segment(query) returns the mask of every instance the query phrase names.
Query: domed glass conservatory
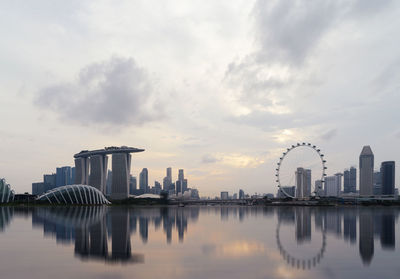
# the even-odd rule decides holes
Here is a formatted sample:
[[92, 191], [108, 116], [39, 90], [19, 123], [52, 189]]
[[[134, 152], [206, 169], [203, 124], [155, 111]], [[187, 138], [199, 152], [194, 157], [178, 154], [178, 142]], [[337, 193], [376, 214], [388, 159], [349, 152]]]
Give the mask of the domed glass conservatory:
[[12, 191], [9, 184], [7, 184], [5, 179], [1, 177], [0, 182], [0, 203], [5, 203], [12, 202], [14, 199], [14, 191]]
[[70, 185], [58, 187], [51, 190], [41, 195], [37, 199], [38, 201], [47, 202], [51, 204], [66, 204], [93, 205], [110, 204], [110, 203], [101, 192], [97, 189], [91, 186], [87, 185], [75, 184], [77, 185]]

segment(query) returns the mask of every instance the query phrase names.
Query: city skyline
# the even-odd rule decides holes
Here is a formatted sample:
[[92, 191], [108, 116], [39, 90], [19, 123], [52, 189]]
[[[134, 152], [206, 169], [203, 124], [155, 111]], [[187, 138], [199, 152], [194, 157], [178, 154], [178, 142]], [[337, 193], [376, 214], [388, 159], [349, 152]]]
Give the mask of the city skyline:
[[[362, 196], [379, 195], [394, 195], [397, 188], [395, 182], [395, 161], [386, 161], [376, 164], [374, 160], [374, 155], [369, 145], [363, 147], [359, 159], [359, 169], [363, 160], [367, 157], [367, 163], [372, 165], [368, 167], [367, 173], [369, 177], [367, 182], [372, 185], [367, 186], [370, 191], [366, 194], [360, 192], [361, 188], [362, 171], [359, 172], [359, 177], [357, 180], [357, 167], [353, 166], [346, 168], [341, 172], [326, 176], [325, 185], [320, 195], [325, 196], [338, 196], [342, 194], [351, 193], [356, 193]], [[61, 167], [56, 167], [56, 173], [50, 174], [43, 174], [43, 182], [32, 182], [32, 193], [34, 193], [34, 183], [36, 188], [41, 187], [48, 190], [57, 186], [70, 185], [78, 181], [78, 184], [85, 184], [83, 180], [88, 181], [88, 185], [92, 185], [89, 180], [93, 175], [91, 171], [89, 172], [92, 168], [89, 161], [93, 160], [93, 156], [91, 159], [87, 159], [84, 164], [86, 170], [85, 179], [80, 177], [78, 171], [78, 177], [75, 181], [75, 169], [81, 167], [82, 163], [75, 158], [76, 167], [65, 166]], [[187, 179], [184, 179], [184, 169], [178, 169], [176, 183], [172, 179], [172, 167], [166, 167], [166, 175], [163, 179], [157, 178], [154, 181], [154, 186], [164, 190], [169, 191], [164, 187], [169, 184], [175, 195], [177, 190], [180, 194], [188, 189]], [[312, 192], [316, 191], [317, 184], [319, 180], [311, 177], [311, 170], [306, 168], [298, 167], [295, 173], [296, 185], [299, 179], [297, 172], [304, 172], [304, 182], [300, 182], [302, 186], [301, 189], [295, 186], [296, 194], [291, 196], [302, 197], [309, 197]], [[138, 179], [139, 183], [136, 188], [148, 194], [151, 187], [148, 176], [149, 172], [147, 168], [143, 168], [136, 176], [132, 174], [128, 177], [127, 192], [132, 193], [131, 186], [131, 179]], [[387, 191], [381, 189], [377, 192], [376, 183], [383, 184], [381, 180], [381, 173], [385, 165], [390, 168], [386, 171], [391, 175], [386, 184]], [[101, 192], [105, 194], [110, 194], [106, 188], [112, 185], [107, 186], [107, 181], [111, 178], [110, 174], [111, 170], [109, 168], [104, 170], [104, 180]], [[49, 177], [54, 180], [54, 185], [49, 188], [45, 186]], [[142, 186], [142, 177], [144, 171], [145, 173], [145, 181]], [[239, 189], [234, 189], [227, 192], [238, 193]], [[260, 192], [258, 193], [269, 194], [274, 192]], [[185, 181], [183, 189], [180, 183]], [[64, 178], [66, 171], [69, 176]], [[100, 186], [93, 185], [100, 190]], [[330, 191], [328, 187], [334, 187]], [[281, 186], [284, 188], [292, 186]], [[105, 159], [107, 166], [107, 156]], [[59, 182], [64, 179], [64, 183]], [[226, 188], [219, 189], [225, 191]], [[331, 195], [326, 192], [331, 191]], [[338, 193], [334, 195], [332, 191]], [[205, 194], [201, 197], [207, 197]], [[311, 185], [315, 185], [313, 189]], [[97, 170], [96, 175], [99, 175]]]
[[[395, 36], [400, 22], [400, 3], [393, 1], [351, 1], [329, 3], [322, 1], [223, 1], [216, 3], [173, 1], [164, 3], [149, 1], [139, 4], [134, 1], [122, 1], [118, 4], [100, 0], [95, 6], [89, 1], [60, 2], [54, 5], [47, 1], [27, 3], [1, 2], [0, 8], [4, 13], [1, 26], [3, 42], [0, 47], [3, 59], [0, 66], [1, 102], [0, 117], [3, 121], [0, 130], [0, 174], [18, 192], [30, 192], [31, 182], [42, 180], [42, 175], [57, 166], [74, 165], [71, 154], [83, 149], [125, 144], [147, 148], [141, 157], [133, 158], [131, 171], [136, 177], [142, 168], [149, 168], [149, 182], [165, 177], [165, 167], [184, 168], [193, 184], [206, 196], [218, 196], [221, 190], [275, 193], [274, 165], [285, 148], [294, 142], [312, 142], [320, 146], [326, 155], [329, 176], [343, 171], [344, 167], [357, 166], [360, 146], [370, 145], [374, 151], [375, 163], [400, 159], [400, 150], [396, 147], [400, 137], [400, 127], [395, 119], [400, 118], [398, 86], [400, 63], [399, 39]], [[395, 179], [400, 182], [398, 170]]]

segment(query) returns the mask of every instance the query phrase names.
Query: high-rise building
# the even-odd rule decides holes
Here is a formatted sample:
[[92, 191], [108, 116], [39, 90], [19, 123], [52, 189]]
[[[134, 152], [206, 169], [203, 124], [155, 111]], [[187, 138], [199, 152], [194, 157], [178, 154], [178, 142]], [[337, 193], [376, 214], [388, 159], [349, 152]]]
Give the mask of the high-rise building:
[[382, 185], [381, 172], [379, 171], [375, 171], [373, 175], [373, 195], [382, 195]]
[[171, 182], [172, 180], [172, 168], [170, 167], [169, 166], [166, 170], [166, 175], [170, 180]]
[[45, 192], [55, 188], [56, 186], [56, 174], [52, 173], [54, 174], [45, 174], [43, 175], [44, 191]]
[[[309, 197], [307, 187], [308, 189], [308, 184], [309, 180], [311, 184], [311, 181], [311, 171], [308, 170], [300, 167], [296, 170], [295, 174], [296, 180], [296, 197], [301, 198]], [[310, 188], [311, 190], [311, 185], [310, 183]]]
[[183, 181], [184, 179], [184, 170], [183, 169], [179, 169], [178, 178], [178, 180]]
[[340, 196], [342, 188], [342, 180], [343, 174], [341, 173], [337, 173], [335, 174], [336, 180], [337, 185], [336, 183], [337, 190], [337, 196]]
[[306, 175], [306, 184], [305, 195], [306, 197], [310, 197], [311, 195], [311, 188], [312, 182], [311, 169], [305, 169]]
[[349, 186], [350, 192], [355, 193], [357, 192], [357, 169], [354, 167], [350, 167], [350, 181]]
[[73, 184], [71, 180], [71, 167], [69, 166], [63, 166], [65, 167], [56, 168], [56, 187], [64, 186]]
[[332, 197], [332, 196], [336, 197], [337, 195], [337, 180], [336, 176], [327, 176], [325, 179], [325, 184], [324, 195], [328, 197]]
[[239, 191], [239, 199], [244, 199], [245, 198], [245, 194], [243, 190], [241, 188]]
[[130, 177], [131, 159], [131, 154], [127, 153], [112, 153], [112, 169], [113, 173], [112, 178], [112, 187], [111, 198], [116, 200], [128, 198], [129, 196], [129, 181]]
[[220, 195], [221, 200], [228, 200], [229, 196], [228, 192], [224, 191], [222, 191]]
[[182, 184], [180, 180], [177, 180], [175, 184], [176, 186], [176, 194], [179, 195], [177, 194], [182, 193]]
[[154, 188], [153, 186], [152, 193], [155, 194], [160, 194], [161, 190], [161, 183], [157, 181], [154, 182]]
[[140, 171], [139, 182], [139, 189], [144, 192], [142, 193], [147, 193], [148, 191], [149, 186], [148, 181], [148, 172], [147, 168], [143, 168], [141, 172]]
[[165, 191], [169, 191], [171, 189], [172, 179], [172, 171], [171, 167], [168, 167], [166, 170], [166, 177], [164, 177], [163, 182], [163, 190]]
[[394, 195], [395, 181], [395, 162], [393, 161], [386, 161], [381, 163], [381, 175], [382, 195]]
[[88, 178], [89, 168], [89, 159], [86, 157], [78, 157], [80, 158], [75, 158], [75, 184], [80, 184], [87, 185], [89, 177]]
[[359, 178], [360, 184], [360, 195], [363, 196], [369, 196], [373, 195], [373, 180], [374, 160], [374, 156], [370, 147], [371, 146], [364, 146], [360, 155], [359, 159], [360, 179]]
[[97, 189], [101, 192], [106, 194], [106, 179], [108, 163], [108, 156], [104, 155], [105, 154], [101, 154], [99, 155], [94, 155], [90, 157], [90, 170], [89, 181], [88, 185], [89, 185]]
[[327, 176], [325, 180], [325, 188], [324, 195], [328, 197], [336, 197], [340, 196], [341, 188], [341, 180], [342, 174], [340, 173], [338, 173], [333, 176]]
[[163, 180], [163, 190], [165, 191], [169, 191], [171, 184], [168, 178], [169, 177], [164, 177]]
[[71, 184], [75, 184], [75, 167], [71, 167]]
[[[35, 195], [40, 195], [44, 193], [45, 191], [45, 183], [43, 182], [35, 182], [37, 183], [32, 183], [32, 194]], [[1, 199], [0, 201], [1, 203]]]
[[188, 184], [187, 179], [185, 179], [183, 180], [182, 189], [182, 193], [186, 192], [188, 189]]
[[136, 177], [132, 176], [130, 178], [129, 187], [129, 191], [130, 195], [134, 195], [137, 188], [137, 181]]
[[356, 193], [357, 169], [354, 167], [349, 168], [351, 169], [346, 169], [343, 174], [343, 192], [346, 193]]
[[106, 190], [106, 195], [111, 195], [112, 189], [112, 170], [108, 170], [107, 175]]

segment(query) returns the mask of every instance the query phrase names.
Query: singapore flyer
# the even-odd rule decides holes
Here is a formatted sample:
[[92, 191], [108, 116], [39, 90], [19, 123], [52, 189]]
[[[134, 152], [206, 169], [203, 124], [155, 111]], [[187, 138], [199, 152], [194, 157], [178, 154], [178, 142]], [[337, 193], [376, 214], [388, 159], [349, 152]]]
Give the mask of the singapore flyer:
[[298, 143], [287, 148], [286, 150], [279, 159], [276, 170], [276, 181], [281, 197], [304, 199], [320, 195], [325, 182], [326, 172], [326, 161], [320, 149], [314, 144], [302, 142], [304, 143]]

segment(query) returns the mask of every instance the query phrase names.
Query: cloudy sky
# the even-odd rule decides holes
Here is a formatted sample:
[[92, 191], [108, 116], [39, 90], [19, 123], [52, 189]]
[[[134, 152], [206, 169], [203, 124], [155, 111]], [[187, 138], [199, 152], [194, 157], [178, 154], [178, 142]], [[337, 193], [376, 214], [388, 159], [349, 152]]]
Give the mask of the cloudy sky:
[[387, 0], [309, 1], [282, 0], [276, 1], [231, 0], [227, 1], [103, 1], [58, 1], [0, 1], [0, 155], [0, 177], [5, 177], [17, 192], [30, 191], [32, 182], [41, 180], [43, 173], [52, 173], [57, 166], [73, 165], [73, 154], [81, 150], [124, 145], [145, 148], [146, 152], [133, 155], [132, 173], [136, 176], [143, 166], [149, 169], [150, 181], [162, 181], [166, 167], [172, 167], [175, 178], [178, 168], [184, 168], [191, 187], [197, 187], [202, 195], [218, 195], [221, 190], [236, 191], [241, 187], [248, 193], [276, 192], [274, 173], [277, 160], [286, 147], [299, 141], [309, 141], [321, 147], [328, 162], [328, 174], [332, 174], [352, 165], [358, 166], [358, 157], [363, 145], [370, 144], [375, 155], [375, 167], [379, 167], [381, 161], [400, 159], [400, 125], [400, 2]]

